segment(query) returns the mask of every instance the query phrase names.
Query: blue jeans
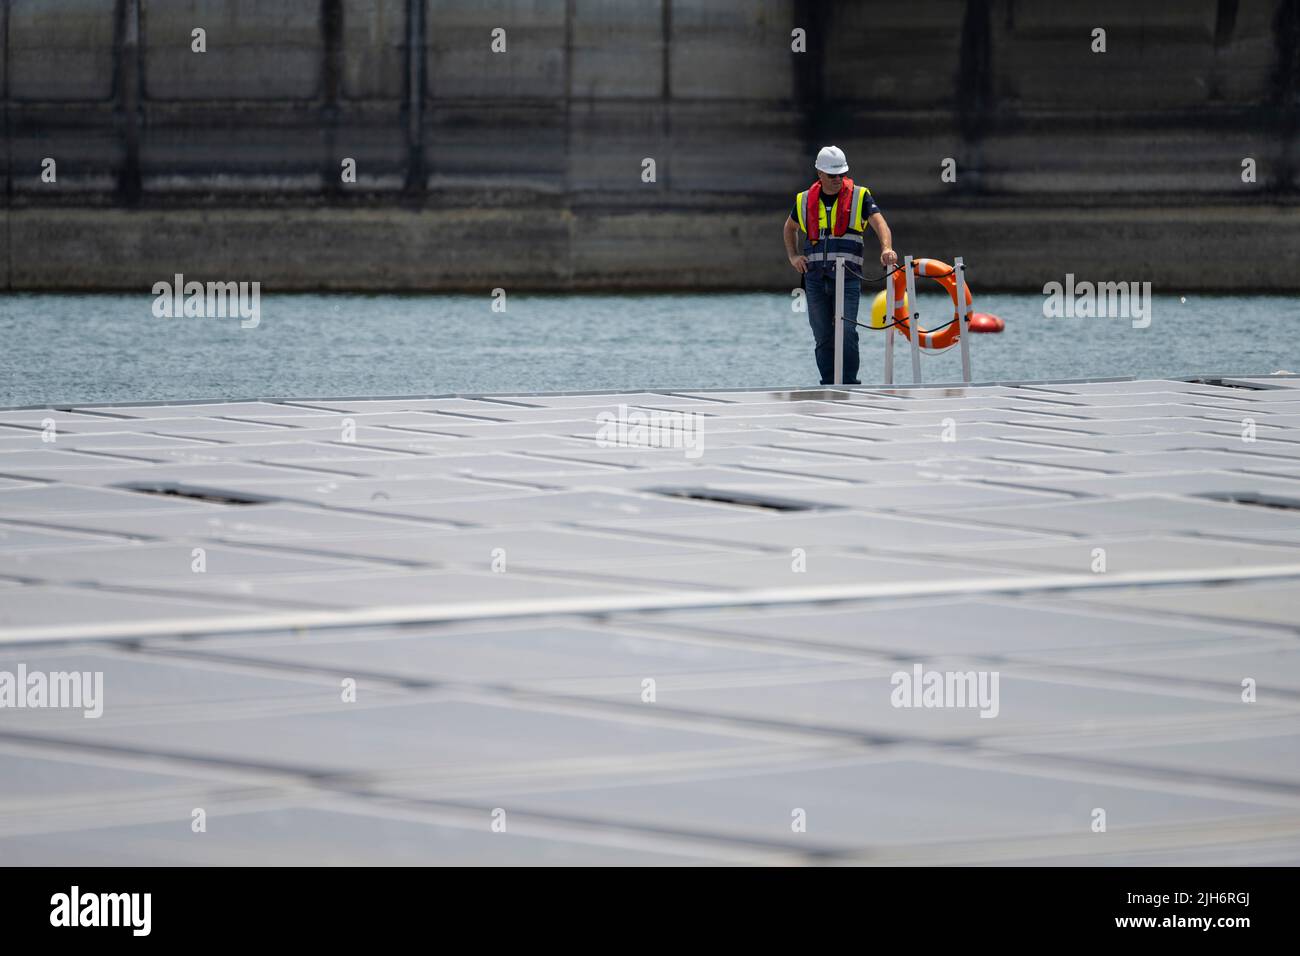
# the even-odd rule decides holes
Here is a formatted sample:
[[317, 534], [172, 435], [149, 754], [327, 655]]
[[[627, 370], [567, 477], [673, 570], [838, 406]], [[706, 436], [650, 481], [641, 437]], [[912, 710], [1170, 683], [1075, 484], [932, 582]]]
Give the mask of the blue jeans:
[[[810, 270], [806, 275], [805, 288], [809, 322], [815, 337], [815, 358], [821, 378], [821, 384], [832, 384], [834, 377], [834, 339], [835, 276], [833, 268], [820, 277]], [[844, 342], [843, 375], [845, 384], [858, 384], [859, 355], [858, 326], [846, 323], [844, 330]], [[862, 280], [846, 273], [844, 296], [844, 317], [850, 320], [857, 319]]]

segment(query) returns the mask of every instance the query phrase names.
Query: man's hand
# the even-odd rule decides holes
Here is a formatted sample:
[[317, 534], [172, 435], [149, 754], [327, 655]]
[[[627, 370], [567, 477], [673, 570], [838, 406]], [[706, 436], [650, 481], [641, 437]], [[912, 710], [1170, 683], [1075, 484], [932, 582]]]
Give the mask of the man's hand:
[[789, 256], [789, 261], [796, 271], [802, 274], [806, 272], [808, 267], [806, 257], [802, 255]]
[[896, 265], [898, 261], [898, 257], [892, 248], [887, 247], [882, 250], [880, 258], [881, 265], [886, 269], [890, 269]]

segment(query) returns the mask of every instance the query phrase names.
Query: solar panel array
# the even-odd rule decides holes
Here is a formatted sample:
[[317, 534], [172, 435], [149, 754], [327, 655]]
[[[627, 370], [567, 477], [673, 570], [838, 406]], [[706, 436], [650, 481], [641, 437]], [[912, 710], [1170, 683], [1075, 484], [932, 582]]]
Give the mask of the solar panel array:
[[[1067, 382], [961, 387], [603, 393], [125, 405], [0, 410], [0, 703], [6, 675], [102, 674], [101, 717], [75, 706], [0, 706], [0, 864], [1300, 863], [1300, 378]], [[994, 701], [900, 706], [897, 690], [917, 673], [996, 678]]]

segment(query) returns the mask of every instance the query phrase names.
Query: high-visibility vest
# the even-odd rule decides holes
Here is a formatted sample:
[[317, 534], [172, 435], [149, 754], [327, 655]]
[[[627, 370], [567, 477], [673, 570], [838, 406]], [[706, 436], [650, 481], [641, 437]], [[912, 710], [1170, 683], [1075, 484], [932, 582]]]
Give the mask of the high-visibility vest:
[[[818, 224], [810, 233], [807, 213], [808, 189], [798, 193], [795, 202], [799, 227], [805, 234], [803, 254], [807, 259], [810, 273], [817, 275], [834, 274], [835, 258], [843, 257], [856, 273], [863, 273], [864, 230], [866, 225], [863, 215], [863, 209], [870, 206], [868, 199], [871, 195], [869, 188], [853, 184], [847, 179], [842, 189], [848, 187], [853, 190], [848, 210], [848, 222], [842, 235], [834, 236], [841, 202], [835, 202], [830, 205], [828, 222], [828, 208], [824, 202], [818, 202]], [[849, 272], [847, 278], [854, 278]]]

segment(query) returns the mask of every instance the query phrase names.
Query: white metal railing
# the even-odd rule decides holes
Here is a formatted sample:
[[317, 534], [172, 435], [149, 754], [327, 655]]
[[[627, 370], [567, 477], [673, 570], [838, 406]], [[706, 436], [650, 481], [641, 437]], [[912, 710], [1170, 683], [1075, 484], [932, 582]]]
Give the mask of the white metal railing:
[[[959, 329], [958, 339], [962, 366], [962, 382], [968, 385], [972, 380], [969, 329], [973, 306], [966, 303], [967, 286], [964, 273], [964, 258], [959, 256], [954, 261]], [[845, 262], [843, 258], [837, 257], [835, 269], [834, 334], [834, 385], [843, 385], [844, 316]], [[920, 332], [919, 326], [913, 321], [915, 305], [917, 301], [913, 256], [904, 257], [906, 288], [907, 321], [912, 334], [908, 336], [910, 344], [913, 384], [922, 383]], [[894, 314], [897, 305], [893, 280], [886, 276], [886, 308], [885, 312], [886, 332], [884, 355], [884, 383], [890, 385], [894, 384], [894, 343], [895, 339]]]

